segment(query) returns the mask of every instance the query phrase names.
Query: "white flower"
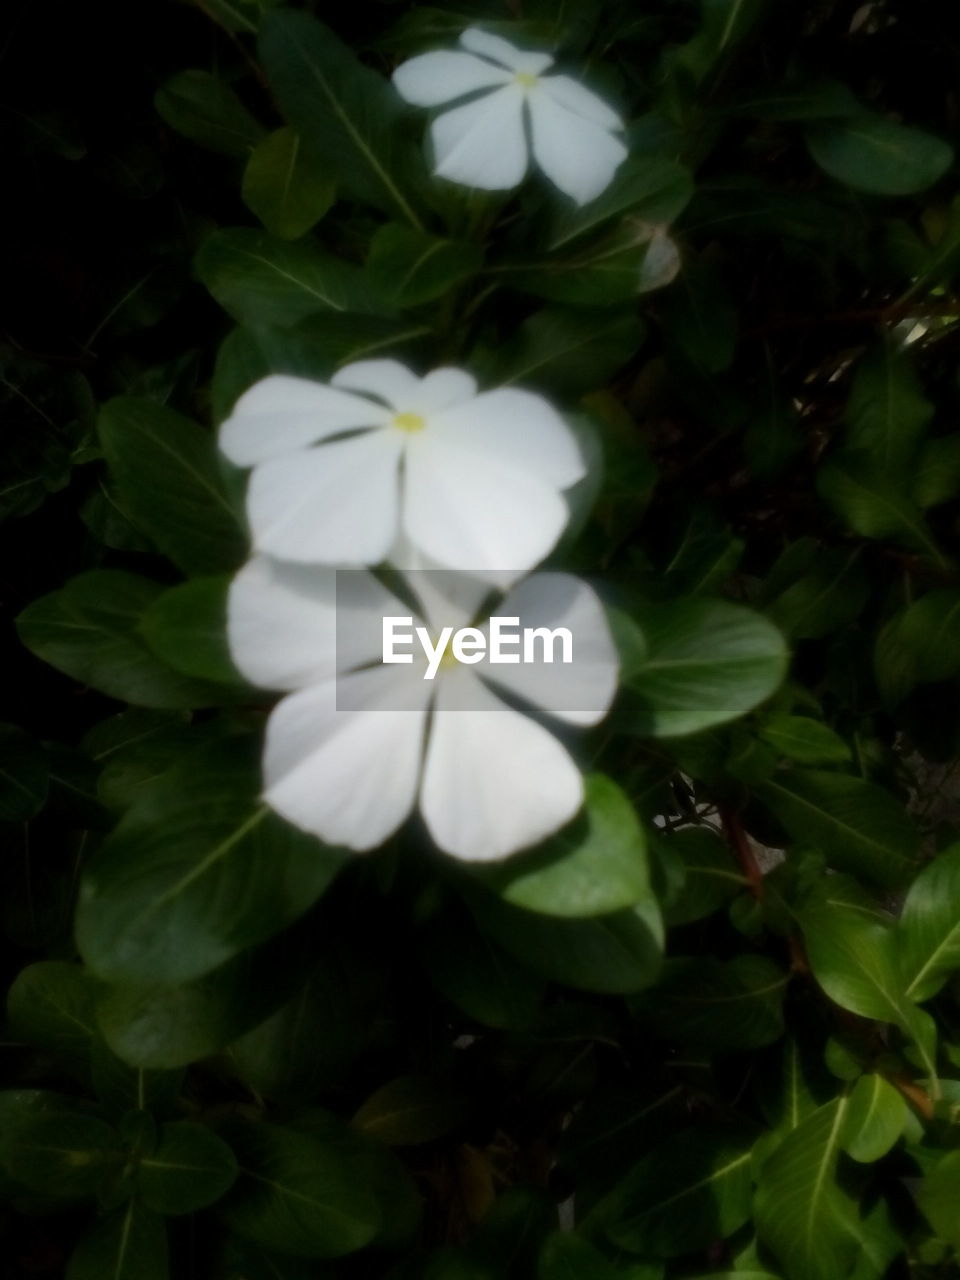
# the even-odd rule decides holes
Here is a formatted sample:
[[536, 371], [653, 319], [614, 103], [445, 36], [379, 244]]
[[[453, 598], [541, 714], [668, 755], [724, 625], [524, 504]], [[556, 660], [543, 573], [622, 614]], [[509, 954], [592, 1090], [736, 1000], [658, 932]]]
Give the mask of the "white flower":
[[608, 186], [628, 150], [612, 131], [623, 130], [623, 121], [598, 97], [570, 76], [541, 74], [554, 62], [547, 54], [519, 50], [505, 40], [472, 27], [461, 34], [460, 43], [468, 52], [432, 51], [406, 61], [394, 71], [393, 82], [404, 100], [422, 107], [435, 107], [481, 91], [489, 91], [436, 117], [431, 126], [436, 174], [472, 187], [493, 190], [509, 189], [521, 183], [529, 163], [528, 149], [548, 179], [580, 205], [591, 201]]
[[[508, 666], [442, 664], [433, 681], [423, 680], [424, 664], [385, 665], [382, 660], [382, 617], [415, 615], [366, 571], [341, 572], [254, 557], [232, 581], [228, 605], [228, 640], [236, 667], [254, 684], [288, 692], [269, 717], [264, 754], [264, 800], [287, 820], [333, 844], [363, 851], [377, 846], [401, 825], [417, 803], [436, 845], [462, 860], [495, 860], [542, 840], [573, 817], [583, 802], [582, 776], [564, 746], [538, 722], [507, 705], [488, 687], [493, 683], [555, 718], [579, 725], [596, 723], [606, 713], [615, 691], [619, 664], [602, 609], [592, 589], [571, 575], [548, 573], [527, 577], [497, 606], [497, 616], [518, 616], [523, 626], [569, 627], [576, 646], [572, 665], [539, 663]], [[430, 632], [471, 621], [490, 586], [468, 575], [429, 574], [430, 588], [420, 592]], [[455, 589], [442, 586], [448, 575]]]
[[254, 468], [246, 501], [255, 549], [291, 561], [355, 566], [383, 562], [401, 535], [440, 565], [492, 573], [503, 583], [541, 561], [552, 550], [570, 515], [562, 492], [586, 474], [582, 456], [569, 427], [545, 399], [528, 391], [503, 387], [478, 394], [475, 380], [463, 370], [441, 367], [421, 379], [396, 360], [367, 360], [345, 366], [326, 384], [288, 375], [269, 375], [242, 395], [220, 431], [220, 448], [235, 465]]

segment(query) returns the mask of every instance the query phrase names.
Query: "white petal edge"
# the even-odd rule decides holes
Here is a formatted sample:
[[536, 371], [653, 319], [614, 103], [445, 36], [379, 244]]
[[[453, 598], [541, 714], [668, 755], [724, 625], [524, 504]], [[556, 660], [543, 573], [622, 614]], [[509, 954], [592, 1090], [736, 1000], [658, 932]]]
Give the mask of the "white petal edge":
[[256, 549], [284, 560], [351, 566], [375, 564], [383, 560], [395, 540], [398, 522], [399, 492], [399, 462], [404, 442], [400, 432], [385, 429], [323, 445], [286, 457], [274, 459], [254, 469], [247, 494], [247, 512]]
[[518, 86], [509, 85], [477, 100], [443, 113], [433, 121], [430, 131], [435, 157], [434, 174], [471, 187], [486, 190], [505, 190], [519, 185], [527, 171], [528, 155], [522, 115], [525, 94]]
[[240, 672], [254, 685], [277, 690], [295, 690], [326, 679], [341, 671], [380, 659], [382, 651], [382, 616], [405, 612], [401, 603], [366, 570], [337, 570], [331, 567], [290, 563], [255, 555], [236, 575], [230, 585], [227, 602], [227, 637], [231, 657]]
[[404, 100], [416, 106], [429, 107], [441, 105], [482, 89], [495, 87], [506, 83], [512, 78], [510, 72], [500, 69], [469, 53], [454, 51], [435, 51], [416, 56], [398, 66], [392, 76], [393, 83]]
[[597, 124], [609, 130], [622, 130], [625, 126], [623, 120], [605, 101], [574, 78], [566, 75], [553, 75], [541, 78], [536, 90], [545, 94], [559, 106], [587, 120]]
[[537, 641], [537, 662], [530, 664], [494, 664], [486, 661], [474, 667], [476, 674], [496, 686], [506, 690], [553, 717], [582, 727], [598, 723], [607, 712], [615, 696], [619, 675], [619, 658], [600, 599], [588, 584], [568, 573], [535, 573], [514, 587], [496, 607], [496, 616], [519, 618], [519, 628], [566, 628], [572, 633], [572, 664], [560, 663], [560, 644], [555, 645], [555, 660], [549, 663], [543, 660], [543, 644]]
[[249, 467], [318, 442], [342, 431], [380, 425], [386, 421], [387, 414], [380, 406], [322, 383], [290, 375], [269, 375], [256, 383], [239, 398], [231, 414], [219, 427], [219, 448], [236, 466]]
[[451, 367], [440, 367], [427, 374], [421, 382], [411, 406], [412, 411], [421, 413], [425, 416], [435, 414], [472, 399], [477, 393], [477, 382], [467, 371]]
[[[331, 680], [288, 696], [277, 705], [268, 722], [264, 756], [265, 802], [290, 822], [330, 843], [362, 852], [378, 846], [400, 826], [414, 806], [419, 777], [426, 717], [426, 704], [412, 710], [410, 682], [396, 678], [402, 669], [378, 667]], [[361, 710], [337, 710], [337, 691], [350, 696]]]
[[539, 842], [570, 821], [583, 803], [583, 777], [561, 743], [538, 723], [507, 707], [467, 672], [445, 673], [438, 687], [419, 803], [429, 832], [439, 848], [465, 861], [495, 861]]
[[460, 35], [460, 44], [469, 51], [500, 63], [513, 71], [537, 75], [553, 64], [554, 60], [550, 55], [535, 51], [520, 50], [504, 38], [485, 32], [478, 28], [469, 28]]
[[564, 420], [548, 401], [536, 393], [514, 388], [499, 388], [484, 393], [465, 403], [453, 406], [437, 416], [431, 424], [432, 429], [444, 432], [446, 438], [467, 453], [488, 453], [508, 465], [536, 474], [561, 489], [569, 488], [586, 474], [586, 466], [577, 441]]
[[465, 451], [457, 442], [447, 443], [442, 433], [428, 430], [413, 437], [406, 451], [402, 527], [412, 543], [441, 566], [492, 575], [492, 582], [511, 582], [516, 571], [528, 570], [541, 561], [555, 545], [569, 518], [569, 508], [554, 486], [533, 473], [503, 464], [496, 455]]
[[331, 379], [331, 385], [336, 388], [342, 388], [378, 397], [386, 402], [394, 412], [403, 412], [405, 406], [417, 393], [421, 380], [406, 366], [399, 361], [388, 359], [377, 359], [353, 362], [339, 369]]
[[629, 153], [625, 145], [604, 128], [573, 113], [543, 93], [532, 93], [529, 98], [532, 150], [535, 161], [554, 185], [580, 205], [586, 204], [600, 195], [613, 179], [616, 170]]
[[331, 568], [309, 568], [285, 564], [263, 556], [254, 556], [236, 575], [230, 585], [227, 602], [227, 637], [231, 657], [240, 672], [254, 685], [273, 689], [294, 690], [331, 676], [335, 670], [336, 640], [336, 571]]

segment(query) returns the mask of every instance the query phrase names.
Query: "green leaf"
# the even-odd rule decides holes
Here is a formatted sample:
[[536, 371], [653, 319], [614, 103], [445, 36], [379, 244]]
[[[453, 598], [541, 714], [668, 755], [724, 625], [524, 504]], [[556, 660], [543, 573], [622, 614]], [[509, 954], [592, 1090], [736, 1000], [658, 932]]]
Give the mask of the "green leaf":
[[669, 927], [691, 923], [711, 915], [749, 883], [739, 871], [729, 848], [710, 826], [694, 827], [690, 826], [660, 835], [657, 848], [669, 859], [675, 859], [683, 874], [682, 884], [668, 897], [665, 906], [665, 920]]
[[770, 94], [750, 97], [736, 106], [735, 113], [786, 122], [829, 119], [839, 119], [861, 116], [865, 110], [848, 87], [840, 82], [826, 80], [805, 85], [795, 90], [786, 89]]
[[109, 1047], [124, 1061], [133, 1066], [157, 1070], [175, 1069], [215, 1054], [269, 1016], [292, 996], [303, 980], [313, 928], [306, 921], [250, 951], [246, 951], [195, 981], [177, 986], [148, 984], [107, 988], [96, 1006], [97, 1023]]
[[245, 204], [260, 220], [270, 234], [284, 240], [295, 240], [306, 234], [324, 215], [334, 202], [335, 183], [314, 156], [302, 144], [300, 135], [290, 128], [281, 128], [271, 133], [258, 144], [249, 159], [243, 176], [242, 195]]
[[135, 1199], [131, 1199], [125, 1206], [113, 1212], [96, 1224], [80, 1241], [71, 1257], [66, 1274], [67, 1280], [169, 1280], [167, 1234], [162, 1219], [145, 1208]]
[[761, 1169], [755, 1205], [755, 1218], [760, 1238], [777, 1257], [786, 1280], [821, 1280], [827, 1276], [847, 1276], [858, 1247], [851, 1230], [858, 1212], [855, 1203], [836, 1181], [841, 1135], [849, 1100], [841, 1097], [817, 1109], [785, 1138]]
[[782, 714], [768, 720], [759, 728], [759, 736], [778, 751], [784, 757], [802, 764], [820, 764], [845, 763], [851, 759], [851, 750], [838, 734], [820, 721], [807, 716]]
[[579, 1189], [608, 1189], [635, 1165], [638, 1151], [647, 1151], [683, 1124], [685, 1106], [685, 1085], [653, 1079], [644, 1083], [633, 1081], [626, 1087], [613, 1086], [603, 1091], [596, 1091], [588, 1096], [562, 1135], [559, 1156], [560, 1166], [574, 1175]]
[[855, 1160], [862, 1163], [873, 1163], [886, 1155], [902, 1135], [909, 1113], [909, 1108], [902, 1094], [879, 1074], [868, 1074], [861, 1077], [851, 1092], [840, 1135], [841, 1147]]
[[960, 844], [956, 844], [938, 855], [922, 870], [911, 885], [904, 904], [898, 930], [901, 969], [907, 996], [914, 1001], [927, 1001], [940, 990], [949, 974], [960, 966]]
[[115, 1055], [98, 1032], [91, 1045], [91, 1076], [94, 1090], [108, 1113], [123, 1118], [128, 1113], [162, 1115], [176, 1109], [183, 1080], [182, 1071], [148, 1071], [128, 1065]]
[[380, 1142], [361, 1133], [349, 1123], [329, 1112], [311, 1108], [298, 1114], [297, 1129], [322, 1142], [325, 1149], [333, 1151], [350, 1166], [355, 1183], [368, 1188], [376, 1200], [381, 1221], [380, 1229], [370, 1244], [377, 1249], [398, 1250], [410, 1246], [420, 1224], [423, 1206], [419, 1191], [411, 1176], [396, 1155]]
[[513, 1030], [530, 1027], [536, 1020], [544, 993], [545, 982], [531, 973], [483, 933], [469, 913], [451, 903], [434, 917], [418, 938], [420, 960], [430, 980], [439, 991], [468, 1015], [484, 1025]]
[[78, 965], [60, 961], [39, 961], [20, 970], [10, 987], [7, 998], [7, 1013], [10, 1033], [14, 1038], [56, 1053], [86, 1057], [95, 1031], [94, 1006], [96, 987], [89, 974]]
[[145, 791], [95, 856], [83, 875], [76, 920], [77, 943], [92, 969], [107, 980], [128, 983], [177, 983], [196, 978], [291, 923], [318, 899], [342, 865], [343, 855], [283, 822], [257, 800], [256, 743], [243, 739], [217, 744], [183, 759]]
[[865, 115], [844, 122], [818, 125], [808, 130], [806, 135], [807, 145], [813, 159], [827, 174], [855, 190], [887, 196], [909, 195], [926, 189], [942, 177], [953, 161], [953, 150], [948, 144], [924, 132], [882, 117]]
[[955, 497], [960, 490], [960, 432], [927, 441], [922, 445], [912, 473], [910, 495], [915, 504], [922, 510], [937, 506]]
[[644, 833], [631, 804], [622, 791], [606, 776], [597, 773], [587, 778], [585, 808], [578, 820], [533, 852], [476, 871], [480, 879], [514, 905], [552, 916], [577, 918], [604, 915], [651, 898]]
[[656, 909], [647, 905], [591, 919], [578, 920], [554, 918], [513, 907], [489, 894], [470, 900], [480, 928], [514, 957], [543, 977], [583, 990], [616, 994], [639, 990], [653, 982], [659, 969], [662, 949], [662, 929]]
[[667, 962], [656, 988], [631, 1002], [661, 1039], [714, 1053], [732, 1052], [761, 1047], [777, 1040], [783, 1033], [782, 1007], [789, 976], [764, 956], [742, 954], [725, 964], [708, 957], [671, 959]]
[[557, 308], [537, 312], [523, 323], [511, 339], [501, 347], [490, 371], [492, 380], [502, 384], [523, 383], [564, 394], [577, 394], [602, 386], [617, 369], [637, 353], [644, 335], [643, 326], [633, 313], [613, 309], [594, 312], [584, 309], [569, 311]]
[[935, 683], [951, 678], [960, 672], [960, 590], [937, 590], [929, 593], [909, 607], [899, 618], [896, 630], [896, 641], [909, 655], [916, 683]]
[[706, 1125], [679, 1133], [643, 1156], [630, 1173], [588, 1214], [583, 1227], [592, 1232], [599, 1231], [619, 1247], [637, 1254], [672, 1258], [706, 1247], [709, 1243], [733, 1235], [749, 1218], [752, 1189], [751, 1152], [742, 1135]]
[[41, 746], [14, 725], [0, 724], [0, 823], [25, 823], [42, 809], [47, 799], [49, 771], [46, 754]]
[[960, 1249], [960, 1222], [957, 1215], [957, 1200], [960, 1187], [960, 1151], [955, 1150], [947, 1153], [924, 1178], [917, 1191], [917, 1203], [939, 1237], [955, 1247]]
[[137, 800], [142, 787], [170, 768], [184, 753], [232, 732], [234, 728], [229, 722], [218, 719], [190, 723], [185, 715], [131, 709], [96, 725], [84, 740], [84, 749], [101, 768], [97, 783], [97, 795], [102, 804], [113, 810], [124, 810]]
[[626, 219], [596, 240], [579, 246], [564, 255], [535, 262], [527, 268], [505, 263], [506, 280], [514, 287], [553, 301], [579, 306], [598, 307], [606, 303], [624, 302], [672, 283], [680, 269], [679, 250], [664, 230], [645, 222]]
[[119, 1135], [110, 1125], [92, 1116], [60, 1114], [36, 1116], [17, 1127], [7, 1150], [7, 1168], [13, 1178], [32, 1190], [54, 1198], [83, 1198], [95, 1195], [108, 1170], [117, 1165], [121, 1158]]
[[98, 419], [98, 433], [108, 464], [134, 522], [165, 554], [187, 573], [210, 573], [234, 568], [242, 561], [247, 542], [223, 481], [215, 440], [211, 434], [175, 412], [153, 402], [129, 397], [119, 397], [106, 403]]
[[661, 318], [667, 343], [697, 370], [706, 374], [717, 374], [729, 368], [733, 361], [737, 342], [738, 317], [729, 294], [713, 272], [698, 264], [686, 269], [665, 297]]
[[319, 21], [303, 13], [284, 8], [267, 15], [261, 27], [260, 56], [273, 90], [286, 117], [315, 152], [325, 171], [348, 193], [422, 230], [420, 219], [414, 207], [411, 178], [424, 182], [423, 161], [401, 130], [401, 105], [397, 94], [379, 75], [362, 65], [349, 48]]
[[246, 156], [257, 143], [264, 130], [243, 105], [235, 93], [217, 77], [203, 70], [185, 70], [172, 76], [157, 93], [154, 100], [157, 112], [172, 129], [205, 148], [230, 156]]
[[873, 467], [872, 457], [865, 452], [834, 458], [820, 468], [817, 475], [817, 489], [824, 501], [842, 517], [853, 531], [863, 537], [881, 540], [889, 539], [909, 548], [922, 552], [941, 568], [947, 567], [948, 561], [937, 545], [923, 516], [913, 502], [901, 494], [893, 482], [877, 474]]
[[259, 20], [264, 9], [273, 4], [276, 0], [192, 0], [193, 4], [203, 12], [204, 16], [217, 22], [227, 31], [241, 33], [256, 33]]
[[887, 791], [860, 778], [824, 771], [792, 769], [761, 785], [757, 792], [794, 840], [820, 849], [832, 865], [887, 888], [901, 883], [907, 877], [919, 845], [919, 834], [901, 804]]
[[357, 1251], [370, 1241], [380, 1226], [379, 1208], [368, 1186], [356, 1179], [349, 1165], [331, 1144], [325, 1144], [308, 1134], [273, 1124], [232, 1125], [227, 1134], [240, 1162], [241, 1176], [223, 1211], [228, 1225], [239, 1234], [283, 1254], [308, 1257], [334, 1257]]
[[192, 679], [170, 669], [150, 650], [139, 630], [141, 616], [165, 589], [158, 583], [119, 570], [93, 570], [74, 578], [63, 588], [32, 603], [17, 619], [21, 641], [42, 659], [80, 683], [90, 685], [109, 696], [141, 706], [155, 708], [185, 708], [217, 705], [237, 699], [226, 686]]
[[471, 1107], [469, 1098], [462, 1092], [441, 1081], [422, 1076], [411, 1075], [396, 1078], [378, 1089], [359, 1107], [351, 1122], [371, 1137], [391, 1146], [415, 1145], [434, 1141], [461, 1127], [469, 1116]]
[[567, 201], [559, 204], [552, 225], [547, 247], [552, 253], [616, 217], [626, 214], [637, 221], [660, 226], [674, 222], [692, 198], [694, 188], [691, 173], [673, 160], [654, 155], [635, 154], [628, 157], [619, 169], [610, 185], [595, 199], [581, 207]]
[[368, 275], [358, 267], [308, 241], [289, 242], [252, 229], [238, 228], [216, 231], [204, 241], [195, 259], [197, 274], [221, 306], [238, 322], [260, 327], [273, 325], [287, 328], [308, 317], [327, 312], [383, 313], [385, 304], [372, 288]]
[[536, 1280], [624, 1280], [624, 1273], [610, 1262], [589, 1242], [575, 1235], [558, 1232], [547, 1237], [540, 1254]]
[[849, 904], [818, 903], [800, 912], [811, 970], [826, 994], [840, 1006], [860, 1016], [895, 1025], [916, 1043], [931, 1077], [935, 1077], [934, 1050], [936, 1035], [932, 1019], [909, 1000], [901, 972], [895, 931]]
[[875, 474], [902, 480], [904, 468], [913, 461], [919, 442], [933, 414], [933, 405], [924, 397], [910, 357], [886, 342], [872, 349], [857, 366], [846, 411], [846, 436], [849, 448], [869, 453]]
[[169, 588], [146, 609], [141, 621], [141, 631], [152, 651], [173, 669], [200, 679], [232, 684], [245, 683], [231, 660], [227, 640], [227, 597], [230, 581], [228, 577], [203, 577]]
[[629, 710], [632, 731], [644, 736], [667, 737], [693, 733], [735, 719], [761, 703], [776, 690], [786, 671], [788, 655], [782, 636], [766, 619], [746, 608], [722, 601], [690, 598], [644, 608], [638, 617], [649, 648], [644, 662], [623, 681], [633, 696]]
[[678, 60], [698, 81], [704, 78], [750, 34], [767, 7], [766, 0], [701, 0], [702, 24], [699, 33], [678, 52]]
[[667, 595], [702, 595], [719, 594], [736, 569], [742, 557], [745, 544], [743, 538], [735, 537], [710, 508], [696, 504], [685, 523], [682, 534], [663, 569], [656, 577], [667, 589]]
[[795, 573], [784, 573], [785, 582], [775, 577], [777, 566], [771, 572], [763, 599], [769, 601], [767, 611], [771, 619], [793, 640], [816, 639], [840, 629], [859, 615], [870, 594], [871, 587], [861, 564], [859, 551], [830, 551], [817, 547], [811, 538], [792, 544], [782, 559], [786, 571], [787, 556], [800, 549], [811, 558]]
[[295, 993], [266, 1019], [229, 1045], [230, 1058], [242, 1080], [258, 1093], [273, 1099], [310, 1098], [349, 1082], [352, 1063], [379, 1034], [375, 1015], [384, 984], [381, 956], [367, 945], [366, 937], [333, 931], [328, 925], [321, 939], [315, 938]]
[[483, 250], [479, 245], [439, 238], [399, 224], [388, 224], [380, 229], [372, 239], [368, 261], [370, 278], [385, 298], [400, 308], [417, 306], [438, 299], [455, 287], [476, 276], [482, 266]]
[[164, 1215], [175, 1215], [195, 1212], [220, 1199], [234, 1183], [238, 1172], [237, 1162], [230, 1147], [212, 1131], [201, 1125], [189, 1122], [176, 1122], [161, 1125], [157, 1147], [139, 1160], [136, 1184], [145, 1206]]

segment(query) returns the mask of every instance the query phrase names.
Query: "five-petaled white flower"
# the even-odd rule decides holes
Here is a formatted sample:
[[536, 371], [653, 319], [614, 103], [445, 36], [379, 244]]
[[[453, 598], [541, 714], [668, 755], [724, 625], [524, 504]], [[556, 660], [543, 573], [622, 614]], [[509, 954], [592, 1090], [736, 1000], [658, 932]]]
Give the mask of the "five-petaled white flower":
[[346, 365], [326, 384], [288, 375], [269, 375], [243, 394], [220, 430], [220, 448], [236, 465], [253, 468], [246, 504], [255, 549], [289, 561], [352, 566], [383, 562], [402, 535], [439, 565], [485, 572], [503, 585], [540, 562], [552, 550], [570, 515], [562, 493], [586, 474], [583, 459], [573, 434], [555, 409], [540, 395], [511, 387], [477, 393], [477, 382], [462, 369], [439, 368], [420, 379], [397, 360], [369, 360]]
[[[435, 51], [414, 57], [397, 67], [392, 80], [403, 98], [419, 107], [436, 107], [485, 90], [490, 91], [439, 115], [430, 126], [437, 175], [472, 187], [490, 190], [510, 189], [521, 182], [529, 164], [529, 151], [548, 179], [580, 205], [595, 199], [609, 184], [628, 150], [614, 133], [623, 129], [621, 118], [596, 95], [573, 78], [559, 74], [542, 74], [555, 60], [544, 53], [520, 50], [504, 39], [471, 27], [459, 39], [465, 51]], [[529, 149], [526, 131], [528, 122], [530, 135]]]
[[[496, 610], [498, 616], [518, 616], [524, 626], [568, 627], [576, 645], [571, 666], [539, 662], [508, 666], [444, 664], [432, 682], [423, 680], [423, 664], [385, 665], [382, 661], [382, 617], [412, 614], [367, 571], [347, 572], [283, 563], [257, 555], [235, 576], [228, 600], [228, 640], [236, 667], [255, 685], [288, 692], [269, 717], [264, 755], [265, 801], [290, 822], [336, 845], [363, 851], [377, 846], [401, 825], [417, 803], [432, 837], [441, 849], [465, 860], [495, 860], [536, 843], [572, 819], [583, 802], [582, 776], [564, 746], [541, 724], [504, 703], [489, 687], [493, 683], [556, 719], [579, 725], [594, 724], [606, 713], [617, 686], [618, 660], [600, 603], [589, 585], [562, 572], [531, 575], [512, 589]], [[490, 587], [469, 574], [408, 575], [431, 631], [472, 620]]]

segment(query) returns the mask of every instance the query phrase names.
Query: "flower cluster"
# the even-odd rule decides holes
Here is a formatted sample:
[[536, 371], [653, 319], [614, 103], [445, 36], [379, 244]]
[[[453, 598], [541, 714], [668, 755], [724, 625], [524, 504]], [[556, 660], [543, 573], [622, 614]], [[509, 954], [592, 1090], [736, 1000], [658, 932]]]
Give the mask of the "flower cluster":
[[[246, 502], [254, 555], [231, 584], [227, 636], [235, 665], [253, 684], [285, 693], [269, 718], [264, 755], [265, 800], [292, 823], [334, 844], [358, 850], [374, 848], [399, 827], [416, 806], [437, 846], [463, 860], [495, 860], [536, 843], [571, 819], [583, 803], [583, 777], [560, 739], [514, 702], [563, 725], [593, 725], [607, 712], [617, 685], [618, 661], [601, 606], [591, 587], [564, 573], [528, 574], [551, 553], [570, 518], [566, 492], [586, 474], [579, 446], [563, 418], [543, 396], [510, 386], [481, 391], [468, 371], [443, 366], [420, 377], [395, 359], [348, 363], [326, 383], [282, 374], [265, 377], [242, 395], [220, 430], [220, 448], [234, 464], [251, 470]], [[528, 167], [527, 128], [534, 160], [557, 186], [581, 204], [603, 190], [625, 155], [619, 117], [574, 79], [545, 72], [553, 60], [545, 54], [522, 52], [500, 38], [472, 29], [461, 36], [463, 51], [426, 53], [399, 66], [393, 79], [403, 98], [425, 107], [483, 94], [436, 117], [431, 129], [438, 175], [477, 187], [499, 189], [517, 185]], [[575, 628], [578, 650], [574, 666], [442, 663], [436, 679], [424, 680], [421, 661], [389, 666], [377, 646], [382, 618], [411, 613], [371, 569], [396, 569], [426, 633], [469, 624], [482, 631], [491, 606], [528, 628]]]

